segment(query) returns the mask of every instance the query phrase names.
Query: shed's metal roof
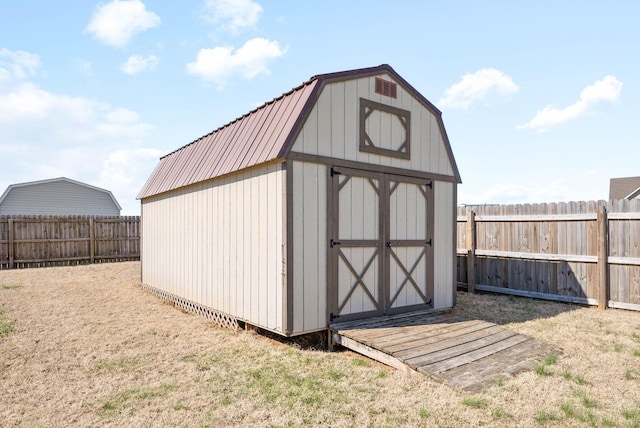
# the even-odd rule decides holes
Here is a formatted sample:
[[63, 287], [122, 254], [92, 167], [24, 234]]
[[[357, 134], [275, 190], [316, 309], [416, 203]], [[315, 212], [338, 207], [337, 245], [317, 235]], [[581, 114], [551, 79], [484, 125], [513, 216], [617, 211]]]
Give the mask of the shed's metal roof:
[[[313, 107], [324, 84], [332, 82], [359, 78], [382, 73], [389, 73], [412, 93], [441, 120], [441, 112], [400, 76], [387, 63], [379, 66], [318, 75], [288, 92], [200, 138], [160, 158], [159, 163], [138, 195], [138, 200], [234, 172], [249, 167], [274, 160], [286, 158], [298, 132], [304, 124], [304, 120]], [[443, 124], [441, 125], [455, 176], [460, 182], [457, 166], [453, 157]]]

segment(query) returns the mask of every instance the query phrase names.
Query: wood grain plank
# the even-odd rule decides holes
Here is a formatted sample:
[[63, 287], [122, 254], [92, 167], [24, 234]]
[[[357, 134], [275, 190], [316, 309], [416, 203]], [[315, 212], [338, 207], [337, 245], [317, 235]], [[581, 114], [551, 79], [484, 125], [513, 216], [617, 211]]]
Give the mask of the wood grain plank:
[[450, 325], [441, 324], [430, 330], [418, 327], [416, 330], [397, 333], [372, 340], [376, 346], [388, 352], [393, 352], [418, 346], [428, 343], [436, 342], [490, 326], [492, 324], [477, 320]]
[[440, 353], [445, 350], [455, 352], [466, 352], [471, 347], [481, 346], [482, 341], [494, 335], [503, 333], [508, 331], [496, 325], [489, 324], [488, 326], [478, 325], [470, 327], [467, 331], [462, 332], [458, 331], [451, 333], [450, 337], [446, 338], [440, 337], [436, 338], [434, 337], [426, 338], [419, 342], [415, 343], [416, 346], [406, 345], [393, 352], [386, 348], [385, 351], [390, 352], [395, 356], [404, 360], [408, 361], [414, 358]]
[[530, 339], [526, 336], [514, 334], [507, 337], [503, 340], [498, 341], [490, 345], [486, 346], [464, 353], [458, 355], [452, 358], [445, 359], [434, 363], [415, 366], [418, 371], [428, 374], [432, 373], [436, 374], [484, 358], [488, 356], [517, 345]]
[[[499, 344], [507, 339], [517, 336], [517, 333], [505, 329], [501, 329], [490, 335], [485, 335], [475, 340], [463, 342], [454, 346], [444, 347], [434, 352], [429, 348], [424, 350], [429, 353], [418, 355], [405, 359], [405, 362], [413, 368], [439, 364], [451, 360], [455, 360], [459, 357], [466, 361], [467, 357], [464, 356], [480, 351], [478, 350], [489, 349], [493, 345]], [[489, 355], [494, 352], [490, 352], [482, 356]], [[455, 367], [455, 364], [449, 368]]]

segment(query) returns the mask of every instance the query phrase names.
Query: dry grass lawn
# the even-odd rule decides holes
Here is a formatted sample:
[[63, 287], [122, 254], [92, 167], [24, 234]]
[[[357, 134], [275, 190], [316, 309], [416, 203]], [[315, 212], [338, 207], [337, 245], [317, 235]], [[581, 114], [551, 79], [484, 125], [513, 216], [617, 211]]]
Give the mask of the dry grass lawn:
[[128, 263], [6, 271], [0, 271], [0, 425], [5, 426], [388, 426], [640, 426], [640, 313], [617, 310], [604, 311], [563, 304], [497, 296], [459, 294], [456, 313], [495, 322], [552, 344], [559, 352], [548, 356], [535, 370], [504, 379], [476, 394], [466, 394], [437, 383], [417, 373], [397, 371], [347, 351], [333, 353], [306, 349], [249, 332], [236, 333], [211, 327], [205, 320], [178, 310], [139, 288], [139, 263]]

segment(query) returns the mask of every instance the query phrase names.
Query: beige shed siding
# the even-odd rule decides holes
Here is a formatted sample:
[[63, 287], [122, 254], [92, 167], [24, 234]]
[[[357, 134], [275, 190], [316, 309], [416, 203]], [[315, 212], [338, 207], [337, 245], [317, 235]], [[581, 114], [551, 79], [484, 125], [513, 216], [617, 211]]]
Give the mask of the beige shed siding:
[[453, 264], [455, 260], [454, 237], [456, 232], [454, 220], [454, 215], [455, 199], [454, 188], [455, 184], [450, 182], [436, 181], [434, 184], [434, 244], [434, 309], [452, 308], [454, 304], [453, 297], [455, 282]]
[[327, 212], [327, 166], [318, 164], [293, 161], [293, 168], [293, 277], [293, 330], [296, 334], [326, 328], [327, 298], [326, 238]]
[[284, 332], [283, 315], [284, 263], [283, 250], [285, 242], [283, 224], [285, 197], [285, 173], [279, 161], [267, 164], [142, 200], [142, 237], [144, 249], [142, 253], [142, 279], [143, 283], [185, 298], [270, 330]]
[[[389, 166], [449, 176], [455, 175], [442, 132], [438, 124], [438, 118], [417, 99], [398, 84], [397, 99], [375, 94], [375, 76], [327, 84], [322, 91], [316, 104], [311, 111], [303, 128], [292, 147], [293, 152], [337, 158], [379, 165]], [[359, 103], [360, 97], [411, 112], [411, 156], [409, 160], [369, 153], [359, 151]], [[382, 124], [369, 131], [379, 135], [383, 133], [400, 132], [400, 127]], [[393, 80], [388, 74], [378, 76], [388, 80]], [[429, 141], [430, 145], [420, 145], [418, 141]]]

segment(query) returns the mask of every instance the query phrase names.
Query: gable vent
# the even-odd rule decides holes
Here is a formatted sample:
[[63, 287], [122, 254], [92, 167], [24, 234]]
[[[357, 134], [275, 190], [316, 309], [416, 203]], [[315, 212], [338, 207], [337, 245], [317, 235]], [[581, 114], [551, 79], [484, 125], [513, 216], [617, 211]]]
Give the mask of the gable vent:
[[380, 78], [375, 78], [375, 92], [379, 94], [393, 98], [397, 98], [397, 84]]

